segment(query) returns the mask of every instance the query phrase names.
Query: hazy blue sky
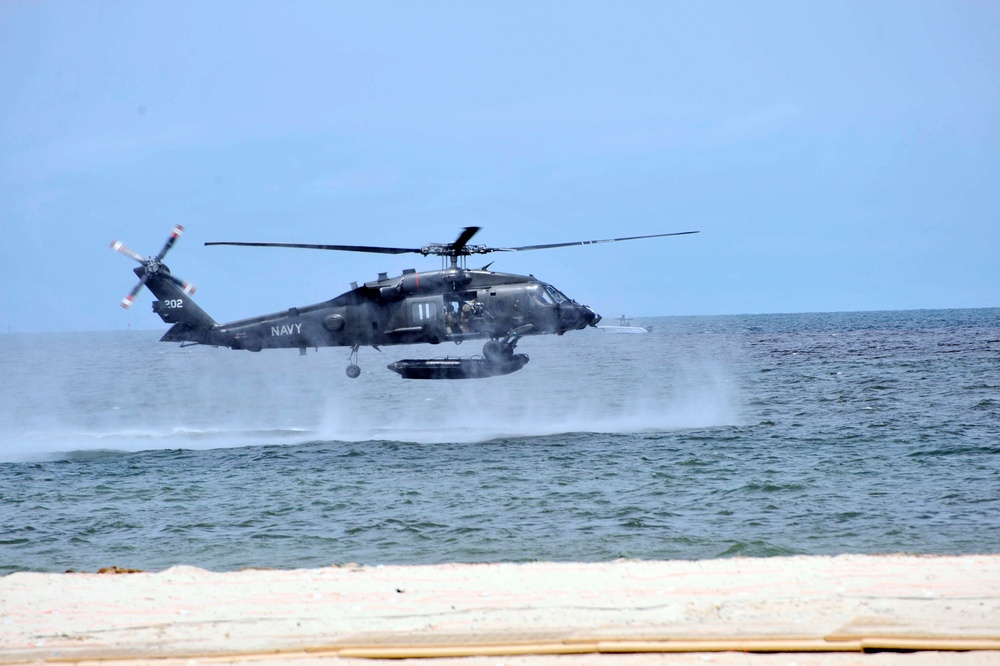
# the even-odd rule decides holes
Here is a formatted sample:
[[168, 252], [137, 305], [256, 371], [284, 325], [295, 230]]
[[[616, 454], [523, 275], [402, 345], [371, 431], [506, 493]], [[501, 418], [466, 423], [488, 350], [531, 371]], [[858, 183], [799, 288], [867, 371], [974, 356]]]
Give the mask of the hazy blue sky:
[[978, 2], [502, 2], [1, 2], [0, 7], [0, 329], [19, 331], [166, 328], [150, 311], [151, 294], [144, 292], [128, 314], [117, 305], [134, 283], [133, 262], [107, 249], [117, 237], [145, 255], [157, 252], [175, 222], [188, 229], [167, 260], [174, 273], [198, 284], [197, 301], [220, 322], [321, 301], [386, 271], [438, 268], [436, 258], [202, 246], [212, 239], [410, 246], [453, 239], [465, 225], [484, 227], [475, 241], [500, 247], [698, 229], [701, 235], [489, 257], [495, 270], [535, 274], [606, 315], [668, 315], [998, 306], [1000, 294], [1000, 2]]

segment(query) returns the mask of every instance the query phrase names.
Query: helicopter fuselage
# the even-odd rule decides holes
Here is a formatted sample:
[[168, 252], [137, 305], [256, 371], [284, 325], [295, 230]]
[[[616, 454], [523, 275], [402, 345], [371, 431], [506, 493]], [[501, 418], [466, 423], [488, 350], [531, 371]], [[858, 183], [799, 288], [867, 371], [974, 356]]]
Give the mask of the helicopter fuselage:
[[156, 287], [169, 291], [173, 283], [151, 280], [146, 283], [160, 299], [153, 303], [153, 309], [165, 322], [176, 324], [163, 336], [162, 341], [193, 342], [253, 351], [278, 348], [313, 348], [329, 346], [383, 346], [420, 343], [461, 342], [468, 339], [499, 339], [520, 328], [523, 335], [551, 333], [560, 334], [594, 325], [599, 318], [592, 309], [567, 297], [554, 287], [531, 276], [456, 268], [419, 273], [408, 269], [401, 276], [389, 277], [385, 275], [325, 302], [208, 327], [190, 327], [192, 299], [174, 294], [164, 298]]

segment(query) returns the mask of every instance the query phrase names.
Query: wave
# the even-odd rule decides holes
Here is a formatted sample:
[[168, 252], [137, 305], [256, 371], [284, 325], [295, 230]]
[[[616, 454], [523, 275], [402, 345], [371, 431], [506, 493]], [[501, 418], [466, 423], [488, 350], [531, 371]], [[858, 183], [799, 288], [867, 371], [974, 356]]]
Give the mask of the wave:
[[286, 443], [314, 439], [314, 433], [304, 428], [262, 428], [246, 429], [196, 428], [179, 426], [171, 429], [137, 429], [102, 431], [31, 431], [15, 435], [7, 434], [0, 441], [0, 462], [17, 462], [59, 459], [89, 460], [108, 456], [149, 450], [230, 448], [258, 444]]
[[697, 415], [665, 412], [654, 414], [644, 411], [597, 413], [584, 417], [579, 414], [564, 414], [560, 418], [540, 419], [528, 412], [517, 418], [501, 413], [486, 417], [472, 413], [451, 418], [447, 424], [435, 426], [428, 422], [426, 411], [394, 414], [390, 421], [369, 414], [335, 410], [327, 413], [328, 419], [318, 428], [201, 428], [180, 426], [168, 429], [134, 429], [93, 432], [89, 431], [33, 431], [0, 440], [0, 462], [17, 462], [61, 460], [89, 461], [139, 452], [166, 450], [205, 450], [243, 447], [376, 442], [380, 443], [465, 444], [514, 439], [539, 439], [566, 435], [658, 433], [726, 425]]

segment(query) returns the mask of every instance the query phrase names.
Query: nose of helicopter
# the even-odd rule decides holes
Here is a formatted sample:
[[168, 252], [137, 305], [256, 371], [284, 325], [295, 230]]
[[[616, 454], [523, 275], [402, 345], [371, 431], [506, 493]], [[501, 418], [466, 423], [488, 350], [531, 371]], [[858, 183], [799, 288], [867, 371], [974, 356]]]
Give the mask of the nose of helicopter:
[[595, 326], [601, 320], [601, 316], [588, 306], [573, 302], [571, 308], [566, 308], [566, 302], [561, 308], [561, 317], [566, 330], [581, 330], [589, 326]]

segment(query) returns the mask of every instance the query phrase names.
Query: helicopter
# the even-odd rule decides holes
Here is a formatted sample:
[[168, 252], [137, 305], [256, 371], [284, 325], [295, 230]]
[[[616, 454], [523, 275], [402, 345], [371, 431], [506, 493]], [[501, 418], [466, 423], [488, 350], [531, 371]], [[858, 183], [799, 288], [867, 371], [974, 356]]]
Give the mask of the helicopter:
[[351, 290], [325, 302], [219, 324], [191, 299], [195, 286], [173, 275], [162, 260], [185, 230], [176, 224], [159, 254], [146, 258], [115, 239], [109, 247], [141, 264], [132, 270], [140, 281], [120, 303], [128, 310], [144, 285], [156, 297], [151, 310], [170, 326], [160, 341], [220, 347], [258, 352], [264, 349], [297, 348], [303, 356], [308, 348], [351, 347], [346, 373], [352, 380], [361, 374], [358, 358], [359, 348], [422, 343], [436, 344], [486, 339], [481, 355], [470, 358], [404, 359], [386, 366], [406, 379], [469, 379], [508, 374], [522, 368], [528, 361], [527, 355], [514, 352], [522, 336], [563, 333], [595, 326], [602, 319], [593, 309], [572, 299], [552, 285], [534, 277], [489, 271], [492, 261], [479, 269], [468, 269], [468, 257], [492, 253], [525, 251], [693, 234], [698, 231], [689, 231], [597, 240], [497, 248], [469, 243], [480, 227], [466, 227], [452, 243], [431, 243], [418, 247], [391, 247], [265, 242], [212, 241], [205, 246], [267, 247], [313, 249], [386, 254], [414, 253], [441, 257], [441, 269], [424, 272], [406, 268], [399, 277], [380, 272], [378, 279], [363, 284], [351, 283]]

